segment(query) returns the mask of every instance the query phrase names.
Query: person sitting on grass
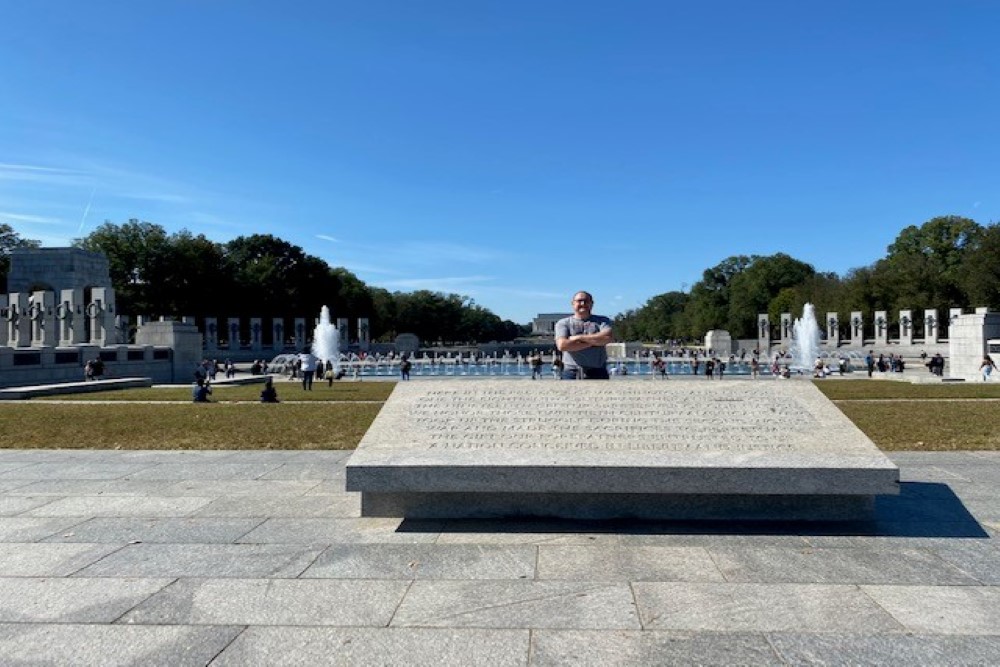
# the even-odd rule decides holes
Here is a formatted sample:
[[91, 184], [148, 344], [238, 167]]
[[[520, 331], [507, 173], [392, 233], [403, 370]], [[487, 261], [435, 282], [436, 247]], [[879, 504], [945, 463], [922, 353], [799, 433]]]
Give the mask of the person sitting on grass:
[[193, 402], [210, 402], [208, 397], [212, 392], [208, 382], [201, 378], [197, 378], [195, 385], [192, 390]]
[[260, 402], [265, 403], [279, 403], [277, 392], [273, 385], [273, 381], [270, 377], [265, 380], [264, 388], [261, 392], [260, 397]]

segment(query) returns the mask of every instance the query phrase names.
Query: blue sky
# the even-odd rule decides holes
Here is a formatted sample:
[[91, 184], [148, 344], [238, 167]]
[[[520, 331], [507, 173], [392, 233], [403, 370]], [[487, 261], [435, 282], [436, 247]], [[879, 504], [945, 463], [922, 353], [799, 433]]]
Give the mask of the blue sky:
[[502, 317], [525, 323], [537, 313], [567, 311], [571, 292], [584, 288], [596, 294], [596, 312], [613, 315], [662, 292], [688, 288], [710, 267], [731, 255], [787, 253], [824, 271], [844, 272], [877, 260], [903, 227], [952, 213], [990, 224], [1000, 213], [1000, 48], [996, 40], [1000, 2], [982, 1], [703, 2], [570, 0], [306, 2], [105, 2], [0, 0], [0, 220], [48, 246], [65, 245], [103, 222], [137, 218], [223, 240], [269, 232], [389, 290], [429, 289], [468, 295]]

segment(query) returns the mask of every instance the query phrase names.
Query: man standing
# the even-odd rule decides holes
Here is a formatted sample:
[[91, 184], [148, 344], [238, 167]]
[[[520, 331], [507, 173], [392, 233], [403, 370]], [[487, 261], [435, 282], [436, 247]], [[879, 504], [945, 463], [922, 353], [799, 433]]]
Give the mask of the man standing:
[[563, 353], [564, 368], [562, 372], [562, 379], [608, 379], [606, 345], [613, 341], [611, 322], [608, 318], [592, 314], [593, 298], [589, 292], [581, 291], [575, 294], [570, 302], [575, 315], [559, 320], [555, 326], [556, 348]]
[[300, 369], [302, 376], [302, 389], [311, 391], [318, 360], [307, 348], [299, 355]]

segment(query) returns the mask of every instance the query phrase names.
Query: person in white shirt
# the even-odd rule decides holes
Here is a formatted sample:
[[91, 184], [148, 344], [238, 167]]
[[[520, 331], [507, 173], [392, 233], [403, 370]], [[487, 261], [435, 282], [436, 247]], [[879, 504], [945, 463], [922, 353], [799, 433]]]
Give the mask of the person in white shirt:
[[312, 354], [309, 350], [304, 350], [299, 354], [300, 368], [302, 379], [302, 384], [303, 390], [312, 390], [312, 385], [318, 362], [317, 357]]

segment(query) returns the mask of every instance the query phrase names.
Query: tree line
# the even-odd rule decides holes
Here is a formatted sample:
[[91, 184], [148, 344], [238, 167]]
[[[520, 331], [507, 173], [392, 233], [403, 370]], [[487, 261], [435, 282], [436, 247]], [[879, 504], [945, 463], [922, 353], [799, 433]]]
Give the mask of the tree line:
[[[206, 317], [308, 317], [327, 304], [336, 317], [369, 317], [372, 339], [390, 341], [403, 332], [415, 333], [425, 344], [506, 341], [528, 332], [528, 327], [502, 319], [467, 297], [424, 290], [406, 293], [369, 286], [345, 268], [336, 267], [273, 235], [242, 236], [223, 244], [185, 230], [169, 235], [160, 225], [132, 220], [120, 225], [107, 222], [73, 245], [107, 255], [120, 313]], [[844, 338], [849, 336], [849, 312], [887, 310], [890, 328], [898, 331], [898, 310], [913, 309], [913, 328], [920, 331], [924, 309], [936, 308], [941, 316], [954, 306], [985, 306], [1000, 310], [1000, 224], [983, 225], [962, 216], [944, 216], [905, 228], [887, 248], [886, 256], [870, 265], [849, 270], [844, 276], [816, 271], [813, 266], [783, 253], [766, 256], [735, 255], [706, 270], [689, 292], [671, 291], [653, 296], [642, 307], [624, 312], [614, 319], [618, 340], [700, 340], [709, 329], [726, 329], [736, 338], [756, 338], [757, 313], [767, 313], [774, 324], [783, 312], [799, 313], [806, 302], [814, 303], [817, 313], [838, 312]], [[23, 238], [8, 225], [0, 223], [0, 282], [5, 286], [11, 248], [39, 246], [38, 241]]]
[[[328, 306], [335, 317], [368, 317], [372, 340], [392, 341], [398, 333], [415, 333], [425, 344], [509, 341], [525, 332], [524, 328], [491, 312], [465, 296], [423, 290], [405, 293], [369, 286], [345, 268], [329, 266], [325, 261], [274, 235], [253, 234], [221, 244], [184, 230], [170, 235], [158, 224], [133, 219], [123, 224], [105, 223], [83, 238], [74, 240], [73, 246], [107, 255], [118, 311], [124, 314], [159, 316], [296, 318], [318, 316], [321, 306]], [[38, 241], [23, 238], [8, 225], [0, 223], [0, 274], [5, 292], [10, 250], [20, 247], [38, 247]]]
[[924, 309], [937, 309], [944, 326], [949, 307], [985, 306], [1000, 310], [1000, 224], [981, 225], [973, 220], [957, 216], [935, 217], [920, 226], [907, 226], [887, 248], [886, 256], [870, 265], [849, 270], [845, 275], [817, 272], [813, 266], [783, 253], [766, 256], [733, 256], [708, 269], [689, 292], [673, 291], [653, 296], [643, 306], [618, 315], [615, 320], [616, 338], [631, 340], [700, 340], [709, 329], [726, 329], [736, 338], [757, 338], [757, 314], [767, 313], [772, 324], [779, 322], [781, 312], [800, 313], [805, 302], [815, 304], [817, 313], [838, 312], [842, 337], [849, 337], [848, 313], [862, 310], [870, 322], [872, 311], [886, 309], [891, 332], [899, 333], [898, 310], [913, 309], [913, 330], [922, 330]]

